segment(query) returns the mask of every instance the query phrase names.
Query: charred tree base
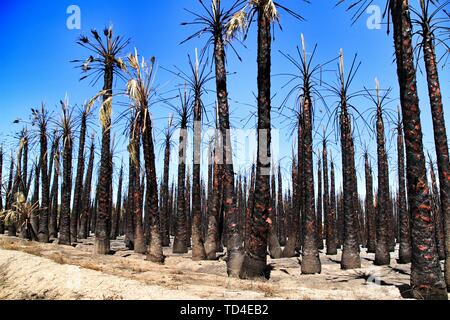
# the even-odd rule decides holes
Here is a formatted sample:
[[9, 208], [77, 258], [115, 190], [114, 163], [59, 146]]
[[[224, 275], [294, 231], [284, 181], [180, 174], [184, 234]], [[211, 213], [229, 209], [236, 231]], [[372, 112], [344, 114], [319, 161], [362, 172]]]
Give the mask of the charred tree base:
[[228, 247], [227, 252], [228, 256], [227, 263], [227, 272], [229, 277], [233, 277], [238, 278], [240, 274], [244, 260], [245, 253], [243, 248], [241, 239], [238, 233], [229, 237], [228, 242]]
[[135, 238], [134, 243], [134, 252], [138, 254], [146, 254], [147, 252], [147, 250], [145, 240], [144, 238]]
[[174, 240], [173, 253], [176, 254], [187, 254], [189, 250], [188, 251], [187, 241], [178, 239], [176, 239]]
[[309, 275], [320, 274], [322, 270], [321, 265], [320, 259], [318, 254], [306, 254], [302, 256], [301, 271], [303, 275]]
[[376, 251], [374, 264], [377, 266], [386, 266], [390, 265], [391, 259], [389, 250], [387, 250], [386, 246], [381, 245], [379, 244]]
[[212, 261], [217, 260], [217, 244], [214, 242], [208, 241], [205, 243], [205, 247], [206, 259]]
[[263, 258], [254, 256], [247, 252], [244, 256], [243, 262], [239, 277], [242, 279], [247, 279], [247, 280], [267, 278], [267, 257]]
[[287, 241], [286, 246], [283, 251], [282, 256], [284, 258], [291, 258], [296, 256], [297, 239], [294, 237], [289, 237]]
[[101, 239], [96, 237], [94, 241], [94, 254], [99, 255], [106, 255], [110, 253], [110, 240], [108, 239]]
[[400, 247], [399, 255], [398, 264], [407, 264], [411, 263], [411, 251], [407, 249], [403, 248], [402, 244]]
[[367, 246], [367, 253], [375, 254], [376, 252], [376, 243], [372, 242], [369, 242]]
[[338, 254], [338, 251], [336, 246], [335, 246], [329, 245], [331, 246], [327, 246], [327, 248], [326, 255], [329, 256], [334, 256]]
[[147, 260], [155, 263], [162, 264], [164, 263], [165, 259], [165, 257], [163, 253], [160, 235], [159, 231], [157, 227], [152, 227], [150, 234], [151, 236], [149, 245], [147, 249], [148, 254], [147, 256]]
[[41, 243], [49, 243], [50, 239], [49, 234], [47, 234], [39, 233], [38, 236], [38, 241]]
[[348, 270], [357, 269], [361, 268], [361, 259], [359, 253], [354, 253], [350, 252], [344, 248], [342, 256], [341, 267], [342, 270]]
[[14, 225], [10, 225], [9, 227], [8, 225], [8, 236], [12, 237], [16, 237], [16, 229]]
[[269, 249], [270, 257], [273, 259], [278, 259], [282, 258], [283, 254], [281, 247], [278, 241], [278, 237], [276, 235], [274, 231], [270, 232], [268, 241], [269, 243]]

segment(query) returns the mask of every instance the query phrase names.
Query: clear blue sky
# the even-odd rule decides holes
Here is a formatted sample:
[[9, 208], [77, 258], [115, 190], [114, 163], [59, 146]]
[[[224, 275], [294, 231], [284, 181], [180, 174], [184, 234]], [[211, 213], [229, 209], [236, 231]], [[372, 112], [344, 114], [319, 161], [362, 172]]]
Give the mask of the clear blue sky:
[[[92, 88], [88, 82], [79, 82], [80, 73], [69, 60], [87, 58], [88, 53], [74, 42], [80, 34], [87, 34], [92, 27], [100, 30], [112, 23], [116, 33], [131, 38], [130, 52], [135, 46], [145, 57], [156, 56], [160, 66], [171, 68], [175, 65], [187, 69], [187, 53], [194, 54], [194, 48], [202, 46], [205, 39], [196, 40], [184, 45], [178, 44], [195, 29], [180, 26], [181, 22], [193, 19], [183, 8], [200, 11], [198, 2], [193, 0], [140, 1], [88, 1], [84, 0], [70, 1], [0, 1], [0, 38], [2, 42], [0, 78], [0, 141], [8, 140], [8, 135], [21, 128], [11, 124], [15, 118], [28, 118], [30, 108], [39, 106], [42, 101], [51, 109], [67, 94], [72, 104], [80, 104], [94, 95], [100, 87]], [[392, 41], [384, 26], [379, 30], [369, 30], [366, 26], [367, 15], [358, 23], [352, 27], [350, 16], [342, 7], [334, 8], [334, 0], [316, 0], [309, 5], [297, 0], [283, 0], [282, 2], [305, 17], [308, 21], [300, 22], [281, 11], [282, 33], [277, 27], [273, 47], [273, 79], [274, 109], [278, 106], [287, 92], [282, 86], [287, 80], [275, 75], [294, 71], [291, 66], [278, 50], [295, 55], [295, 47], [300, 44], [300, 34], [304, 33], [309, 49], [318, 43], [317, 63], [328, 61], [338, 55], [339, 49], [343, 47], [348, 66], [356, 52], [362, 65], [353, 85], [353, 91], [361, 90], [364, 86], [373, 87], [375, 77], [379, 79], [382, 87], [393, 87], [392, 98], [398, 96]], [[228, 77], [232, 112], [232, 123], [235, 128], [241, 128], [254, 110], [256, 86], [256, 46], [255, 29], [252, 29], [245, 48], [236, 44], [244, 62], [239, 62], [230, 50], [228, 64], [228, 71], [235, 74]], [[426, 148], [432, 148], [433, 140], [426, 86], [423, 75], [418, 73]], [[273, 114], [273, 127], [280, 129], [280, 153], [284, 167], [288, 168], [292, 138], [288, 136], [286, 118]], [[81, 9], [81, 30], [70, 30], [66, 28], [67, 6], [77, 4]], [[157, 83], [161, 84], [161, 91], [173, 90], [179, 81], [174, 76], [160, 68], [157, 77]], [[169, 110], [165, 106], [155, 105], [153, 111], [158, 129], [164, 127]], [[450, 98], [448, 68], [440, 72], [445, 105], [449, 105]], [[372, 106], [369, 101], [364, 99], [354, 101], [362, 113]], [[215, 94], [205, 95], [205, 104], [209, 105], [214, 102]], [[374, 141], [365, 133], [361, 140], [374, 146]], [[335, 73], [325, 75], [329, 82], [335, 81]], [[317, 111], [316, 128], [320, 126], [319, 121], [321, 114]], [[358, 164], [363, 164], [360, 160], [361, 148], [358, 148]], [[251, 118], [248, 127], [254, 126], [256, 120]], [[327, 100], [331, 106], [335, 98], [330, 96]], [[391, 166], [395, 169], [396, 157], [391, 160]], [[115, 106], [116, 116], [123, 106]], [[450, 124], [450, 112], [446, 113], [446, 121]], [[123, 83], [119, 81], [116, 88], [123, 88]], [[395, 144], [390, 148], [395, 156]], [[208, 86], [214, 90], [214, 81]], [[315, 108], [324, 110], [319, 103]], [[396, 108], [395, 102], [389, 107]], [[290, 113], [284, 115], [293, 118]]]

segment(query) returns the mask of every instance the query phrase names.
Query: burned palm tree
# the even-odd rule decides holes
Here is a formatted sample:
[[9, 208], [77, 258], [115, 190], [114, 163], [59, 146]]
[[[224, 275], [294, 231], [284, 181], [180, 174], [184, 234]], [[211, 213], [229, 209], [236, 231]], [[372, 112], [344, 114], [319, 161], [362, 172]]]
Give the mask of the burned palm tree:
[[[440, 82], [438, 68], [438, 62], [436, 54], [436, 45], [442, 42], [435, 36], [438, 30], [448, 30], [447, 24], [450, 17], [439, 17], [439, 13], [443, 11], [448, 15], [444, 8], [450, 4], [449, 0], [439, 2], [431, 0], [420, 0], [420, 11], [411, 9], [418, 17], [415, 22], [420, 25], [421, 29], [418, 33], [421, 37], [422, 41], [419, 47], [423, 53], [424, 62], [427, 76], [428, 88], [431, 110], [436, 150], [437, 167], [439, 176], [440, 206], [440, 214], [438, 215], [444, 219], [445, 227], [445, 245], [446, 251], [445, 270], [445, 280], [448, 290], [450, 290], [450, 179], [449, 181], [450, 171], [448, 144]], [[448, 52], [448, 46], [444, 47]]]
[[221, 154], [222, 156], [220, 168], [223, 179], [222, 183], [223, 193], [223, 206], [224, 214], [227, 218], [227, 225], [228, 241], [227, 245], [228, 255], [227, 266], [229, 276], [238, 276], [240, 271], [243, 259], [243, 255], [242, 236], [239, 231], [238, 220], [238, 215], [236, 195], [234, 187], [234, 168], [232, 154], [230, 134], [230, 123], [226, 63], [226, 49], [228, 45], [237, 54], [232, 42], [232, 36], [233, 28], [243, 26], [241, 18], [243, 13], [241, 10], [247, 0], [234, 0], [229, 7], [224, 7], [221, 0], [211, 0], [211, 5], [210, 9], [200, 0], [199, 2], [205, 10], [206, 14], [202, 16], [195, 14], [197, 18], [191, 23], [184, 23], [188, 25], [192, 24], [200, 26], [201, 30], [199, 30], [186, 40], [205, 34], [209, 35], [205, 49], [210, 46], [213, 46], [215, 70], [218, 111], [218, 128], [221, 134]]
[[49, 242], [49, 237], [48, 222], [50, 202], [50, 183], [48, 173], [48, 147], [47, 130], [49, 119], [49, 115], [43, 104], [39, 110], [32, 110], [34, 123], [38, 127], [40, 143], [40, 154], [39, 161], [40, 167], [41, 193], [39, 217], [39, 228], [38, 235], [39, 241], [45, 243]]
[[344, 57], [343, 52], [341, 49], [339, 61], [339, 83], [336, 88], [330, 87], [331, 91], [339, 97], [337, 111], [340, 133], [341, 147], [343, 187], [343, 211], [340, 215], [344, 226], [343, 253], [341, 264], [341, 268], [345, 270], [361, 268], [360, 247], [358, 234], [359, 218], [357, 205], [358, 199], [357, 181], [355, 163], [355, 150], [353, 134], [353, 126], [349, 109], [355, 109], [350, 102], [350, 99], [355, 96], [349, 92], [352, 81], [359, 68], [360, 64], [356, 64], [356, 55], [347, 74], [344, 69]]
[[102, 137], [100, 167], [98, 189], [99, 189], [98, 200], [98, 207], [94, 253], [103, 255], [109, 253], [110, 249], [110, 242], [108, 229], [108, 225], [111, 218], [111, 210], [109, 198], [112, 181], [111, 144], [112, 108], [113, 86], [113, 81], [115, 76], [121, 77], [121, 71], [125, 65], [119, 56], [128, 44], [130, 40], [125, 40], [119, 36], [114, 37], [112, 27], [104, 30], [104, 38], [95, 30], [91, 31], [92, 37], [81, 36], [77, 43], [91, 52], [97, 57], [91, 56], [84, 61], [75, 61], [83, 64], [80, 67], [86, 75], [81, 79], [91, 78], [94, 85], [103, 75], [103, 89], [99, 94], [103, 100], [100, 112], [100, 117], [102, 129]]
[[89, 220], [91, 208], [92, 181], [94, 168], [95, 152], [95, 144], [94, 139], [95, 137], [93, 133], [91, 140], [89, 155], [89, 159], [86, 174], [84, 181], [84, 186], [83, 190], [81, 207], [80, 224], [80, 230], [79, 237], [82, 239], [87, 239], [90, 230], [89, 225]]
[[178, 109], [177, 109], [179, 117], [179, 128], [178, 161], [178, 181], [177, 192], [176, 211], [175, 232], [175, 236], [173, 248], [173, 253], [178, 254], [184, 254], [188, 252], [187, 241], [187, 235], [188, 233], [187, 228], [186, 205], [185, 191], [186, 183], [186, 169], [187, 147], [188, 131], [187, 133], [190, 99], [186, 87], [183, 95], [180, 91], [180, 104]]
[[163, 247], [170, 247], [170, 203], [169, 188], [170, 168], [170, 164], [172, 145], [172, 139], [174, 131], [173, 128], [173, 117], [174, 116], [170, 115], [168, 125], [164, 133], [164, 169], [163, 178], [161, 186], [161, 202], [160, 223], [162, 242]]
[[327, 139], [328, 138], [324, 137], [323, 142], [323, 171], [324, 191], [323, 200], [325, 223], [326, 243], [327, 255], [337, 255], [336, 234], [336, 210], [331, 207], [331, 197], [329, 176], [328, 147], [327, 143]]
[[123, 178], [123, 160], [122, 162], [119, 173], [119, 179], [118, 183], [116, 200], [116, 204], [112, 221], [111, 230], [111, 236], [110, 234], [111, 239], [116, 240], [119, 235], [119, 229], [121, 216], [122, 206], [122, 200]]
[[71, 242], [73, 243], [77, 242], [78, 231], [78, 227], [80, 218], [82, 201], [83, 182], [85, 163], [85, 145], [87, 129], [87, 125], [88, 117], [90, 113], [90, 107], [88, 103], [84, 108], [81, 113], [80, 122], [78, 150], [77, 161], [77, 167], [74, 190], [73, 203], [71, 214], [70, 224], [71, 232]]
[[61, 160], [60, 139], [61, 141], [60, 133], [56, 131], [53, 138], [52, 149], [53, 149], [51, 153], [53, 157], [52, 163], [53, 177], [52, 185], [51, 190], [51, 204], [49, 214], [49, 233], [50, 237], [55, 239], [58, 238], [58, 222], [59, 194], [59, 183], [61, 175]]
[[381, 97], [378, 79], [376, 81], [376, 86], [375, 95], [373, 95], [367, 90], [368, 95], [376, 107], [375, 126], [375, 130], [377, 139], [378, 187], [377, 225], [377, 241], [375, 259], [375, 265], [381, 266], [390, 264], [390, 242], [390, 227], [391, 223], [390, 219], [391, 209], [390, 205], [389, 176], [389, 167], [386, 149], [384, 117], [385, 110], [384, 106], [390, 92], [388, 89]]
[[[448, 299], [446, 284], [441, 270], [435, 242], [428, 240], [434, 237], [434, 221], [432, 216], [431, 197], [426, 174], [426, 163], [423, 145], [423, 135], [420, 117], [420, 112], [414, 56], [413, 37], [413, 27], [410, 12], [410, 5], [408, 0], [388, 0], [386, 6], [392, 22], [394, 43], [403, 120], [403, 126], [406, 148], [406, 169], [408, 198], [411, 221], [412, 249], [412, 263], [411, 284], [413, 296], [418, 299]], [[359, 9], [364, 11], [369, 4], [361, 1], [357, 1], [350, 7], [352, 8], [359, 4]]]
[[376, 222], [376, 217], [374, 204], [373, 183], [373, 176], [372, 169], [369, 158], [369, 154], [366, 148], [364, 153], [365, 169], [365, 182], [366, 192], [365, 207], [366, 219], [367, 241], [367, 253], [376, 253], [377, 238], [376, 231], [377, 231]]
[[[289, 55], [284, 55], [293, 65], [298, 73], [292, 77], [290, 81], [295, 83], [285, 100], [284, 105], [292, 94], [297, 94], [296, 101], [300, 106], [299, 119], [300, 117], [301, 136], [299, 142], [299, 163], [300, 183], [298, 193], [302, 202], [303, 228], [303, 248], [302, 252], [303, 256], [302, 271], [303, 274], [313, 274], [321, 272], [321, 266], [319, 256], [319, 239], [323, 239], [319, 232], [321, 230], [322, 218], [319, 223], [316, 214], [314, 179], [313, 146], [313, 121], [314, 117], [313, 102], [313, 98], [316, 96], [320, 98], [320, 94], [316, 89], [315, 75], [322, 69], [321, 65], [311, 66], [316, 52], [317, 46], [315, 46], [310, 58], [307, 57], [306, 47], [303, 35], [302, 36], [302, 48], [297, 48], [299, 61]], [[323, 190], [319, 190], [321, 199]]]
[[443, 229], [443, 218], [441, 214], [441, 202], [439, 194], [439, 189], [436, 176], [435, 167], [434, 163], [429, 153], [428, 155], [429, 161], [429, 168], [431, 181], [432, 199], [433, 213], [435, 225], [435, 239], [438, 253], [440, 261], [445, 259], [444, 227]]
[[63, 171], [62, 176], [61, 199], [61, 203], [59, 237], [59, 244], [66, 245], [71, 245], [70, 226], [71, 209], [72, 189], [72, 172], [73, 150], [73, 109], [71, 110], [66, 100], [61, 102], [62, 111], [58, 125], [61, 131], [62, 155], [62, 163]]
[[[153, 120], [151, 119], [150, 108], [156, 93], [153, 85], [155, 74], [155, 58], [151, 58], [150, 63], [146, 63], [144, 59], [140, 65], [137, 52], [133, 55], [129, 55], [128, 59], [131, 70], [129, 71], [130, 79], [127, 85], [127, 92], [134, 103], [136, 110], [136, 119], [133, 124], [135, 133], [135, 139], [141, 136], [143, 150], [146, 187], [147, 187], [145, 202], [149, 223], [150, 242], [146, 251], [148, 260], [157, 263], [164, 263], [164, 258], [162, 248], [160, 229], [160, 223], [158, 193], [158, 188], [156, 172], [154, 143], [153, 134]], [[135, 142], [134, 156], [138, 159], [140, 151], [138, 142]], [[135, 201], [135, 210], [137, 213], [137, 209], [139, 201]], [[140, 173], [140, 168], [136, 167], [136, 171]], [[135, 236], [135, 249], [137, 240]], [[136, 219], [140, 218], [136, 214]]]
[[397, 128], [397, 141], [398, 163], [398, 182], [399, 186], [397, 203], [400, 228], [399, 233], [400, 250], [399, 251], [399, 263], [403, 264], [407, 264], [411, 262], [411, 243], [410, 220], [408, 212], [406, 190], [405, 163], [405, 151], [402, 121], [399, 107], [398, 113]]

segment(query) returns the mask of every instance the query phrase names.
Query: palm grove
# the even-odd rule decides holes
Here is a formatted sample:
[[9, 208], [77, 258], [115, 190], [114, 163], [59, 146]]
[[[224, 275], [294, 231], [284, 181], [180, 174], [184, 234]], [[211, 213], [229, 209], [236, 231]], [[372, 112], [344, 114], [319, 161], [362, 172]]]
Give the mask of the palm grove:
[[[395, 117], [397, 177], [390, 176], [385, 125], [392, 118], [386, 106], [394, 92], [381, 89], [377, 80], [373, 89], [354, 90], [354, 78], [361, 66], [356, 57], [346, 65], [342, 49], [338, 57], [322, 64], [315, 61], [316, 45], [310, 54], [303, 35], [295, 55], [281, 53], [292, 66], [289, 82], [290, 90], [280, 108], [293, 119], [297, 146], [292, 152], [292, 168], [282, 168], [271, 162], [272, 96], [271, 90], [273, 30], [280, 22], [280, 15], [290, 15], [300, 22], [304, 18], [295, 11], [271, 0], [199, 0], [202, 12], [190, 12], [194, 20], [181, 24], [194, 32], [185, 42], [198, 37], [205, 40], [205, 47], [188, 60], [188, 68], [172, 70], [181, 83], [174, 98], [162, 100], [155, 85], [157, 59], [147, 60], [136, 52], [126, 55], [130, 40], [114, 34], [112, 28], [80, 37], [77, 43], [85, 49], [88, 58], [74, 61], [88, 80], [98, 88], [98, 94], [80, 108], [71, 107], [64, 99], [57, 113], [51, 112], [43, 105], [33, 109], [29, 121], [16, 121], [24, 127], [15, 137], [16, 142], [8, 163], [5, 147], [0, 149], [0, 233], [45, 243], [56, 240], [61, 245], [71, 245], [91, 236], [95, 238], [94, 253], [104, 255], [111, 251], [110, 241], [122, 237], [130, 250], [147, 255], [147, 261], [164, 264], [163, 248], [172, 246], [174, 254], [186, 254], [191, 246], [193, 260], [216, 260], [225, 247], [229, 277], [255, 279], [267, 276], [267, 257], [278, 258], [302, 257], [301, 270], [304, 275], [321, 273], [320, 250], [331, 256], [342, 250], [341, 268], [345, 270], [361, 267], [361, 248], [375, 255], [375, 265], [390, 265], [397, 243], [399, 247], [399, 263], [411, 264], [411, 289], [416, 299], [447, 299], [450, 286], [450, 204], [449, 156], [438, 70], [437, 44], [445, 46], [448, 2], [420, 0], [418, 6], [411, 6], [407, 0], [387, 0], [386, 15], [394, 42], [399, 89], [400, 105]], [[233, 162], [230, 132], [230, 102], [227, 81], [227, 54], [238, 54], [235, 44], [246, 41], [248, 33], [256, 31], [257, 39], [257, 113], [258, 150], [250, 174], [238, 174]], [[367, 146], [364, 152], [365, 199], [358, 194], [355, 115], [361, 115], [352, 100], [361, 95], [367, 97], [373, 111], [365, 122], [376, 139], [376, 186], [374, 168]], [[416, 77], [416, 59], [422, 59], [426, 72], [434, 132], [436, 169], [430, 154], [427, 161], [424, 149]], [[128, 168], [123, 164], [116, 170], [113, 106], [119, 96], [128, 98], [129, 103], [119, 117], [126, 125]], [[170, 106], [176, 114], [169, 118], [163, 141], [163, 173], [158, 180], [155, 134], [151, 109], [160, 105]], [[213, 108], [215, 133], [208, 143], [208, 163], [201, 163], [202, 130], [207, 106], [202, 102], [210, 80], [215, 80], [216, 103]], [[335, 107], [329, 110], [327, 121], [335, 126], [325, 126], [321, 141], [315, 141], [315, 105], [325, 96], [333, 96]], [[348, 9], [356, 20], [367, 7], [367, 1], [341, 1], [350, 3]], [[329, 146], [334, 133], [340, 146], [341, 163], [337, 164]], [[188, 128], [193, 128], [193, 163], [187, 163]], [[337, 78], [331, 83], [322, 80], [322, 69], [336, 67]], [[99, 107], [100, 131], [90, 130], [94, 108]], [[171, 182], [170, 161], [178, 154], [177, 180]], [[124, 80], [125, 87], [114, 88], [115, 79]], [[114, 176], [118, 179], [117, 194], [113, 194]], [[395, 191], [390, 184], [392, 178], [398, 183]], [[439, 263], [445, 259], [444, 273]], [[335, 179], [341, 173], [342, 185]], [[207, 176], [202, 177], [202, 168], [206, 168]], [[320, 150], [313, 150], [316, 142]]]

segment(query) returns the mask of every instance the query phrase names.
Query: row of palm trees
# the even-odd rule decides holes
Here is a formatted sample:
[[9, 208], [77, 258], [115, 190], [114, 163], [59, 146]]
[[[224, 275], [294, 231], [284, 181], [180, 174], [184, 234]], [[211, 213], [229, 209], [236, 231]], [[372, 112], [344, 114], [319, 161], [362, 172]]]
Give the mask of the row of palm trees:
[[[380, 89], [377, 81], [375, 90], [365, 90], [376, 111], [373, 129], [376, 133], [378, 186], [373, 186], [373, 172], [368, 150], [364, 152], [366, 196], [363, 202], [359, 197], [355, 153], [352, 82], [360, 66], [355, 57], [346, 71], [343, 51], [338, 55], [338, 85], [330, 85], [317, 80], [324, 64], [314, 65], [315, 51], [308, 57], [304, 38], [297, 58], [284, 54], [298, 73], [291, 78], [292, 89], [283, 104], [286, 109], [292, 95], [296, 99], [297, 150], [293, 152], [292, 189], [282, 188], [283, 178], [279, 167], [277, 180], [271, 158], [272, 146], [271, 67], [272, 25], [279, 22], [280, 10], [302, 21], [301, 15], [272, 0], [237, 0], [226, 6], [219, 0], [212, 0], [210, 5], [200, 0], [204, 13], [193, 13], [195, 19], [182, 25], [200, 28], [185, 41], [207, 35], [206, 45], [194, 61], [189, 57], [189, 72], [173, 71], [185, 84], [179, 91], [176, 108], [178, 124], [174, 125], [172, 116], [165, 132], [163, 177], [159, 186], [156, 171], [154, 124], [150, 109], [156, 102], [172, 105], [172, 101], [157, 102], [158, 95], [154, 83], [155, 58], [146, 61], [136, 52], [125, 59], [121, 57], [130, 40], [114, 35], [112, 28], [80, 38], [78, 43], [92, 54], [85, 60], [74, 61], [82, 70], [84, 79], [103, 80], [102, 90], [86, 104], [75, 121], [73, 110], [66, 101], [61, 101], [61, 118], [55, 120], [44, 107], [32, 111], [32, 127], [38, 134], [39, 155], [32, 172], [28, 172], [29, 133], [25, 128], [19, 136], [19, 147], [16, 157], [12, 157], [6, 188], [3, 218], [7, 222], [8, 234], [15, 236], [18, 228], [21, 237], [46, 243], [56, 237], [61, 245], [70, 245], [95, 233], [94, 254], [107, 254], [111, 251], [110, 240], [124, 234], [126, 246], [156, 263], [164, 263], [163, 247], [169, 246], [173, 235], [173, 253], [185, 254], [191, 245], [193, 260], [216, 259], [223, 246], [227, 248], [227, 267], [229, 276], [251, 279], [267, 276], [267, 251], [273, 258], [292, 257], [301, 252], [303, 274], [317, 274], [321, 272], [320, 250], [326, 248], [327, 255], [335, 255], [342, 248], [341, 268], [345, 270], [361, 267], [361, 246], [375, 254], [375, 265], [389, 265], [397, 241], [400, 245], [399, 263], [411, 263], [411, 286], [414, 297], [421, 299], [447, 299], [450, 274], [448, 148], [435, 49], [438, 29], [434, 17], [443, 11], [442, 5], [435, 8], [432, 1], [421, 1], [418, 9], [411, 7], [407, 0], [389, 0], [387, 6], [393, 31], [401, 102], [397, 123], [398, 177], [398, 193], [394, 196], [389, 187], [390, 178], [385, 135], [385, 107], [390, 91]], [[250, 176], [236, 179], [230, 133], [230, 115], [226, 57], [241, 31], [245, 40], [253, 22], [257, 22], [258, 100], [258, 147], [256, 160]], [[420, 27], [421, 48], [425, 62], [433, 120], [439, 185], [434, 175], [431, 188], [427, 178], [426, 160], [423, 146], [413, 41], [413, 24]], [[314, 105], [321, 97], [320, 86], [337, 97], [337, 106], [332, 113], [338, 124], [342, 163], [342, 193], [336, 185], [335, 162], [329, 151], [329, 140], [325, 132], [319, 157], [316, 188], [313, 156], [314, 136]], [[114, 159], [112, 129], [113, 98], [125, 94], [131, 102], [127, 111], [129, 144], [128, 193], [122, 194], [124, 172], [123, 163], [119, 172], [119, 186], [115, 204], [113, 198]], [[216, 134], [210, 146], [207, 184], [202, 180], [200, 154], [204, 110], [203, 97], [206, 82], [216, 79]], [[95, 145], [93, 137], [89, 149], [89, 161], [85, 168], [87, 123], [96, 102], [100, 102], [101, 139], [98, 178], [94, 178]], [[170, 186], [170, 163], [174, 126], [180, 128], [178, 148], [178, 182]], [[192, 178], [187, 172], [187, 131], [191, 114], [194, 122]], [[75, 132], [78, 136], [77, 166], [74, 182], [72, 170]], [[214, 76], [209, 75], [207, 68], [209, 47], [213, 47]], [[115, 78], [126, 79], [126, 90], [112, 92]], [[362, 11], [367, 5], [367, 1], [355, 1], [348, 9]], [[0, 152], [0, 179], [2, 175], [4, 153]], [[445, 279], [440, 266], [440, 258], [445, 259]], [[29, 195], [31, 181], [34, 175], [34, 195]], [[0, 221], [0, 234], [4, 231], [4, 224]]]

